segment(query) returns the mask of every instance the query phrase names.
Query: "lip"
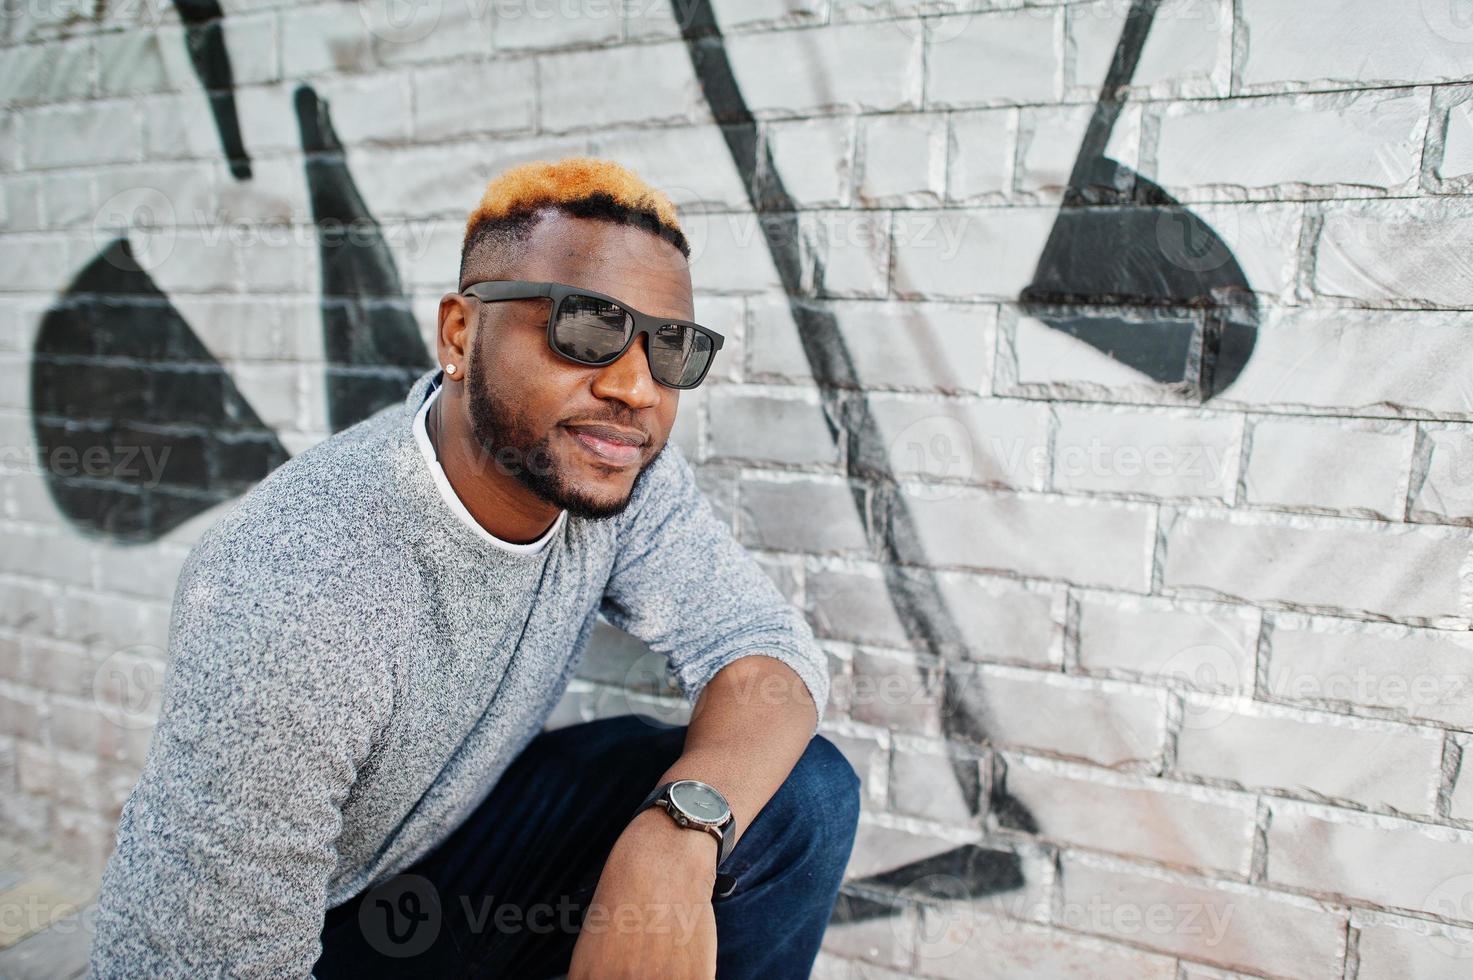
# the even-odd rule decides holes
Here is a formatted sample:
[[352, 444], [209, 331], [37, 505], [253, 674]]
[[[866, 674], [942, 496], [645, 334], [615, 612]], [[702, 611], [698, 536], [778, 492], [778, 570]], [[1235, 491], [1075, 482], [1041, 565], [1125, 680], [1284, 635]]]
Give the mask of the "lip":
[[564, 427], [575, 440], [603, 464], [617, 466], [626, 466], [640, 459], [642, 443], [641, 437], [624, 431], [604, 426], [576, 426], [568, 425]]

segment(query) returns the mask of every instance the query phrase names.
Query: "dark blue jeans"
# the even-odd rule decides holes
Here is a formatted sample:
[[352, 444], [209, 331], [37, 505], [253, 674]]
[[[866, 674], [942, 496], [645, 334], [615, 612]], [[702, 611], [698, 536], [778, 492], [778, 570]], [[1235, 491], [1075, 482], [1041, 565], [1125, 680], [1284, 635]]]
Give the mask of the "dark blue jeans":
[[[327, 912], [321, 937], [324, 950], [313, 971], [316, 978], [380, 976], [442, 978], [467, 976], [530, 979], [564, 976], [603, 864], [638, 805], [682, 751], [686, 729], [643, 716], [621, 715], [540, 733], [514, 761], [474, 813], [436, 849], [394, 877]], [[810, 741], [794, 769], [718, 868], [718, 887], [730, 893], [712, 898], [717, 930], [719, 980], [808, 978], [854, 844], [860, 804], [859, 778], [832, 742], [818, 734]], [[671, 914], [667, 926], [679, 937], [691, 928]]]

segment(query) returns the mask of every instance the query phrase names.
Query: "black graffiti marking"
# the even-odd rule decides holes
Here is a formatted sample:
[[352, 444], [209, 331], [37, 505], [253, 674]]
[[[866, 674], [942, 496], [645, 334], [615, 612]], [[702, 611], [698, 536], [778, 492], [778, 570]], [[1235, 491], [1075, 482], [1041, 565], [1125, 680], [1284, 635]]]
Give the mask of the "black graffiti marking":
[[[41, 321], [32, 356], [32, 415], [39, 457], [51, 496], [69, 524], [128, 544], [151, 542], [205, 510], [240, 495], [290, 457], [278, 438], [260, 419], [225, 370], [135, 258], [125, 238], [108, 244], [74, 279]], [[344, 241], [319, 233], [323, 270], [322, 315], [329, 362], [327, 391], [330, 422], [336, 432], [398, 399], [430, 362], [401, 288], [396, 266], [346, 167], [330, 121], [329, 107], [305, 86], [295, 93], [315, 220], [321, 225], [341, 220], [356, 231]], [[105, 448], [112, 477], [80, 474], [64, 462], [71, 454], [96, 453]], [[166, 461], [156, 478], [115, 461], [131, 448]]]
[[[85, 533], [102, 534], [124, 544], [152, 541], [200, 512], [237, 496], [289, 457], [275, 435], [264, 425], [225, 371], [147, 272], [137, 264], [125, 238], [109, 243], [75, 278], [41, 319], [31, 363], [32, 423], [49, 493], [66, 520]], [[109, 463], [81, 475], [63, 462], [69, 453], [97, 456], [100, 447]], [[157, 471], [122, 465], [138, 452], [162, 462]]]
[[[327, 366], [327, 396], [330, 426], [335, 433], [382, 408], [401, 401], [411, 383], [432, 364], [401, 283], [394, 259], [347, 166], [342, 145], [336, 136], [325, 104], [309, 86], [298, 87], [294, 100], [304, 157], [305, 174], [318, 238], [321, 272], [321, 310]], [[354, 229], [351, 235], [335, 234], [331, 229]]]
[[[801, 296], [798, 212], [769, 153], [763, 150], [760, 168], [757, 127], [734, 76], [714, 14], [705, 0], [675, 0], [673, 7], [697, 77], [739, 173], [785, 291], [810, 371], [818, 385], [831, 438], [846, 441], [851, 493], [871, 548], [878, 556], [892, 603], [908, 634], [936, 655], [964, 656], [965, 642], [917, 545], [919, 537], [906, 502], [899, 496], [890, 467], [887, 445], [872, 414], [849, 350], [826, 303]], [[1022, 885], [1019, 857], [1011, 851], [960, 848], [938, 857], [948, 873], [965, 884], [971, 898]], [[951, 699], [942, 712], [943, 735], [982, 741], [982, 728], [965, 699]], [[980, 812], [974, 760], [952, 759], [953, 771], [973, 816]], [[935, 872], [923, 870], [920, 862], [844, 886], [887, 889], [897, 881]], [[835, 907], [836, 922], [887, 914], [884, 903], [861, 902]], [[994, 872], [980, 877], [968, 869], [989, 866]], [[982, 850], [990, 857], [977, 860], [974, 851]]]
[[241, 135], [234, 92], [234, 77], [223, 35], [223, 13], [218, 0], [175, 0], [175, 6], [185, 27], [185, 39], [194, 69], [207, 95], [225, 156], [233, 176], [238, 180], [248, 180], [252, 177], [251, 164]]
[[1255, 346], [1259, 314], [1256, 297], [1230, 248], [1213, 228], [1151, 181], [1104, 155], [1155, 16], [1159, 0], [1134, 0], [1070, 176], [1063, 202], [1030, 284], [1019, 296], [1023, 311], [1146, 375], [1205, 401], [1225, 390], [1245, 368]]

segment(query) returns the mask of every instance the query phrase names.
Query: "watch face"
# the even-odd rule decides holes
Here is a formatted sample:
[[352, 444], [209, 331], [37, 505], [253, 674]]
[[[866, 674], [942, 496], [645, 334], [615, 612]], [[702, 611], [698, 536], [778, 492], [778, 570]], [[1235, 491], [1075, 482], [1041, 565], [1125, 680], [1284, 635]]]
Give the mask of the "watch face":
[[728, 807], [722, 798], [709, 787], [701, 783], [689, 780], [676, 782], [669, 791], [670, 800], [681, 810], [691, 817], [708, 822], [720, 821], [728, 812]]

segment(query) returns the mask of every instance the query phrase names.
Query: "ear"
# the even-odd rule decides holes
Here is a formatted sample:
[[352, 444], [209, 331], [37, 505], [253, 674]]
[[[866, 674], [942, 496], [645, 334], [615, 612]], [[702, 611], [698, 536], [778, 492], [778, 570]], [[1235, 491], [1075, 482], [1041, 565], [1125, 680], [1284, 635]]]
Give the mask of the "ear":
[[[439, 303], [436, 342], [436, 355], [440, 364], [445, 370], [447, 380], [459, 380], [467, 374], [468, 358], [476, 316], [477, 301], [459, 293], [446, 293]], [[456, 366], [454, 372], [449, 369], [450, 365]]]

